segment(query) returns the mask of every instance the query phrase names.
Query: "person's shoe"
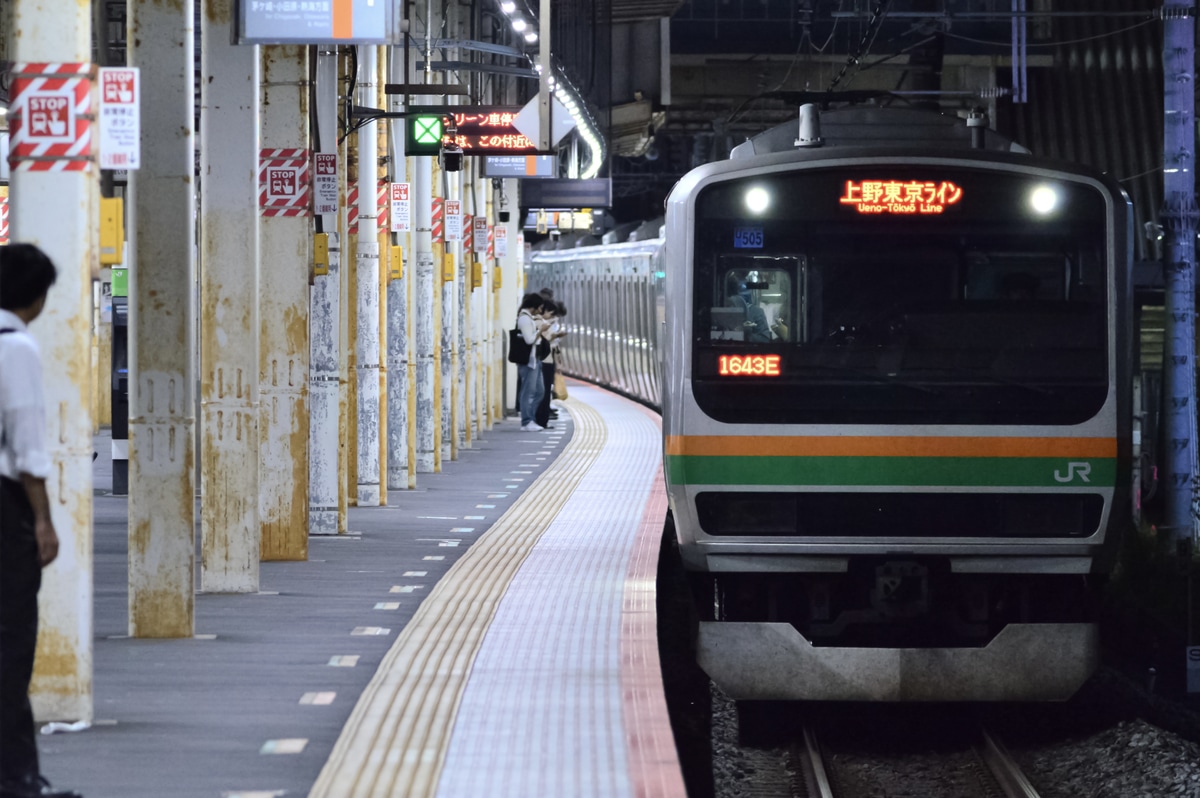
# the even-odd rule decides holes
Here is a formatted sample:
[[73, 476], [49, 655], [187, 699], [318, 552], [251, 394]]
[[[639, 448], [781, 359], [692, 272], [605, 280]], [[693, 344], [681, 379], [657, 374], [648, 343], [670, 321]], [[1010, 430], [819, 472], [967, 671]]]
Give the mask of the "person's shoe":
[[549, 414], [549, 418], [552, 420], [557, 419], [559, 416], [558, 411], [551, 410]]
[[534, 422], [529, 422], [521, 427], [521, 431], [532, 431], [534, 432], [543, 430], [543, 427], [539, 425]]
[[71, 790], [60, 790], [53, 788], [45, 778], [40, 776], [32, 776], [17, 782], [7, 782], [0, 786], [0, 798], [82, 798], [81, 794]]
[[548, 430], [553, 430], [554, 426], [553, 425], [548, 423], [541, 429]]

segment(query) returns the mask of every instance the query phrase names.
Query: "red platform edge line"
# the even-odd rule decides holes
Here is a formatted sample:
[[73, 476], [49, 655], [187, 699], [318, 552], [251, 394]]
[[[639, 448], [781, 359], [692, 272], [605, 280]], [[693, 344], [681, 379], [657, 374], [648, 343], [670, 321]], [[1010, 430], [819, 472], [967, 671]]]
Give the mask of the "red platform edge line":
[[[638, 798], [686, 798], [686, 791], [664, 694], [657, 640], [656, 583], [658, 556], [668, 504], [663, 473], [660, 465], [643, 512], [629, 561], [622, 603], [620, 649], [620, 679], [627, 760], [634, 794]], [[661, 418], [646, 409], [656, 423], [661, 429]]]

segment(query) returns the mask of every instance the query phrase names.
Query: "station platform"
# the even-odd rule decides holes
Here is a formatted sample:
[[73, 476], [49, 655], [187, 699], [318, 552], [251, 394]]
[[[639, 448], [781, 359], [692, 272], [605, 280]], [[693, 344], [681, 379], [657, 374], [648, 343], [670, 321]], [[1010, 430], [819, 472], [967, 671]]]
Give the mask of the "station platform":
[[39, 735], [42, 769], [55, 785], [79, 790], [88, 798], [329, 796], [685, 796], [663, 693], [656, 638], [655, 575], [666, 502], [662, 479], [659, 418], [636, 403], [574, 381], [554, 429], [527, 434], [514, 418], [499, 423], [436, 474], [421, 475], [414, 491], [389, 491], [389, 507], [350, 509], [348, 536], [311, 537], [308, 562], [263, 562], [258, 595], [198, 594], [195, 639], [149, 640], [127, 638], [126, 499], [112, 496], [106, 440], [96, 464], [94, 723], [89, 729]]

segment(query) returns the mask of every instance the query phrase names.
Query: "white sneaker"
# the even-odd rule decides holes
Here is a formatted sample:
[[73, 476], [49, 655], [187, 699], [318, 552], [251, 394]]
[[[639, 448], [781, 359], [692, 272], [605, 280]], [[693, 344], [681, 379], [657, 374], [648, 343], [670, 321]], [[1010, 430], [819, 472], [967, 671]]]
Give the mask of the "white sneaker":
[[542, 431], [544, 428], [534, 422], [529, 422], [521, 427], [521, 431], [534, 431], [532, 432]]

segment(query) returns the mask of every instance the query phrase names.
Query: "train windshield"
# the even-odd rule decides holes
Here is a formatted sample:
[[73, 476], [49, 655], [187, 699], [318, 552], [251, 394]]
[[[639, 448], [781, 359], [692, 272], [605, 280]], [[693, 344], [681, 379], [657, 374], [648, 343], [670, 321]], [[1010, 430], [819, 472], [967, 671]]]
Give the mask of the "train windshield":
[[697, 198], [695, 234], [693, 345], [693, 389], [704, 412], [722, 421], [760, 423], [830, 423], [1071, 424], [1094, 417], [1109, 395], [1108, 205], [1099, 190], [1079, 183], [1043, 181], [1017, 174], [927, 167], [875, 167], [790, 173], [712, 185]]

